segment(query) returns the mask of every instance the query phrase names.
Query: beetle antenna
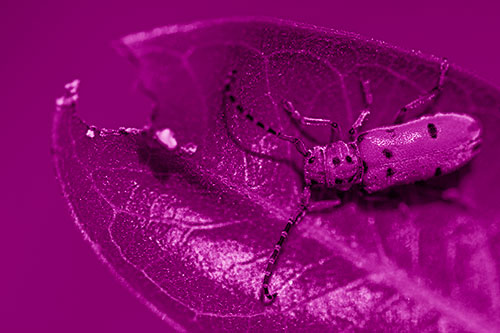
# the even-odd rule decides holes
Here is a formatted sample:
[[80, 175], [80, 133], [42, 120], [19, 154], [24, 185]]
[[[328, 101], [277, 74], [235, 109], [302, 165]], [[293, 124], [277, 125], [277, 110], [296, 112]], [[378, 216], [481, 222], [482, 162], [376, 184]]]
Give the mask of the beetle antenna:
[[[237, 72], [236, 70], [231, 71], [225, 84], [224, 91], [224, 95], [230, 103], [240, 114], [244, 118], [255, 124], [258, 127], [262, 129], [267, 133], [271, 134], [280, 139], [288, 142], [294, 144], [298, 152], [307, 159], [311, 154], [311, 152], [299, 138], [287, 135], [276, 130], [256, 119], [248, 110], [244, 109], [242, 105], [238, 102], [236, 98], [232, 92], [232, 87], [231, 85]], [[225, 107], [224, 110], [225, 113]]]
[[262, 285], [261, 300], [265, 305], [269, 305], [273, 303], [276, 298], [277, 293], [272, 294], [269, 290], [269, 285], [276, 262], [280, 254], [283, 244], [287, 238], [291, 228], [300, 222], [307, 212], [311, 195], [310, 185], [307, 185], [304, 189], [302, 196], [301, 204], [299, 208], [289, 219], [285, 227], [281, 233], [281, 235], [278, 241], [275, 246], [272, 254], [268, 261]]

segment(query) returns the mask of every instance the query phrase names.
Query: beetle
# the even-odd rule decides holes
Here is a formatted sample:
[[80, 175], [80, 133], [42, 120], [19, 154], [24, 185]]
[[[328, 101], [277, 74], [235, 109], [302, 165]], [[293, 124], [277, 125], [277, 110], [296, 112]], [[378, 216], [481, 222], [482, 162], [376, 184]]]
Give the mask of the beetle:
[[[369, 81], [361, 81], [365, 106], [349, 131], [351, 142], [335, 140], [339, 130], [338, 124], [332, 120], [306, 117], [296, 110], [290, 101], [283, 101], [283, 108], [291, 118], [306, 126], [329, 126], [332, 132], [330, 143], [326, 145], [307, 148], [301, 139], [281, 133], [258, 120], [239, 103], [232, 92], [232, 84], [238, 71], [234, 70], [229, 75], [224, 87], [224, 96], [241, 116], [277, 138], [291, 143], [304, 158], [304, 172], [305, 184], [299, 208], [289, 219], [268, 261], [261, 289], [261, 301], [267, 305], [272, 303], [278, 294], [269, 292], [269, 285], [275, 264], [281, 249], [292, 227], [301, 221], [308, 211], [336, 206], [341, 203], [339, 199], [311, 202], [311, 186], [317, 185], [340, 191], [349, 191], [353, 185], [358, 184], [368, 193], [380, 191], [396, 185], [409, 184], [449, 173], [458, 169], [470, 161], [479, 151], [481, 140], [481, 129], [478, 122], [469, 115], [453, 113], [438, 113], [398, 124], [376, 128], [360, 133], [359, 130], [369, 115], [373, 99], [369, 86]], [[428, 104], [437, 98], [441, 92], [449, 66], [448, 60], [442, 59], [440, 66], [440, 74], [436, 86], [428, 92], [409, 103], [397, 112], [394, 122], [400, 120], [409, 111], [414, 110]]]

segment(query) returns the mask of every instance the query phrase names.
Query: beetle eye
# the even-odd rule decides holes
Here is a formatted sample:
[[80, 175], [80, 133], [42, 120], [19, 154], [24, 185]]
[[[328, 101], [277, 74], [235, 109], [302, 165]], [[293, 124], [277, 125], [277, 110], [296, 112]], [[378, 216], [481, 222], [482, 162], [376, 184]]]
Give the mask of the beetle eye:
[[336, 166], [340, 164], [340, 159], [338, 157], [334, 157], [332, 161], [335, 166]]

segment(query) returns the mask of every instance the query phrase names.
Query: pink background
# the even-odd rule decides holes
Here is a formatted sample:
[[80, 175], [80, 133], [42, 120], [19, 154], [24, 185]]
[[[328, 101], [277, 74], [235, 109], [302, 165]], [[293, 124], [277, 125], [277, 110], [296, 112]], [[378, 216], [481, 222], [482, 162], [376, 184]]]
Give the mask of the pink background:
[[279, 17], [355, 32], [400, 46], [448, 57], [453, 62], [500, 86], [500, 46], [498, 34], [500, 30], [499, 9], [490, 4], [474, 1], [467, 7], [457, 7], [452, 1], [448, 4], [421, 3], [410, 6], [399, 1], [381, 6], [369, 0], [365, 6], [359, 1], [323, 1], [309, 0], [302, 2], [266, 0], [243, 4], [238, 1], [153, 1], [143, 0], [135, 3], [87, 1], [82, 5], [69, 1], [52, 1], [49, 6], [34, 2], [3, 1], [0, 10], [1, 41], [0, 64], [0, 105], [3, 117], [2, 136], [2, 184], [0, 248], [2, 271], [1, 277], [0, 332], [49, 332], [139, 332], [166, 332], [168, 328], [120, 284], [94, 254], [73, 223], [56, 181], [49, 152], [51, 121], [55, 98], [61, 95], [63, 84], [76, 78], [82, 79], [79, 114], [90, 123], [102, 127], [141, 127], [149, 118], [150, 102], [134, 89], [134, 67], [116, 54], [110, 43], [124, 35], [158, 26], [226, 16], [259, 15]]

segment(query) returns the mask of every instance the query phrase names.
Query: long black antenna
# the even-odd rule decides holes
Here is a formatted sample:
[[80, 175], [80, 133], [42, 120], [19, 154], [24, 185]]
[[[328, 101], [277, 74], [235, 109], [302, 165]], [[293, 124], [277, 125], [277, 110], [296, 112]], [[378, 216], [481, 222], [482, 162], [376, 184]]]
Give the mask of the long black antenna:
[[289, 218], [285, 227], [282, 231], [279, 239], [274, 248], [273, 252], [268, 260], [262, 285], [261, 301], [266, 305], [272, 304], [276, 298], [277, 293], [272, 294], [269, 290], [269, 285], [275, 266], [277, 260], [280, 254], [283, 244], [287, 238], [292, 227], [299, 223], [306, 214], [308, 209], [310, 197], [311, 197], [310, 187], [306, 186], [302, 195], [303, 196], [301, 205], [293, 215]]
[[225, 84], [224, 93], [233, 108], [237, 110], [241, 115], [244, 118], [248, 120], [268, 133], [273, 135], [279, 139], [286, 141], [295, 145], [296, 148], [299, 153], [306, 158], [310, 156], [310, 152], [305, 145], [299, 138], [287, 135], [275, 130], [269, 126], [258, 120], [256, 120], [254, 116], [252, 116], [248, 110], [244, 109], [242, 105], [238, 102], [236, 98], [232, 92], [232, 84], [238, 71], [234, 70], [230, 72], [230, 73]]

